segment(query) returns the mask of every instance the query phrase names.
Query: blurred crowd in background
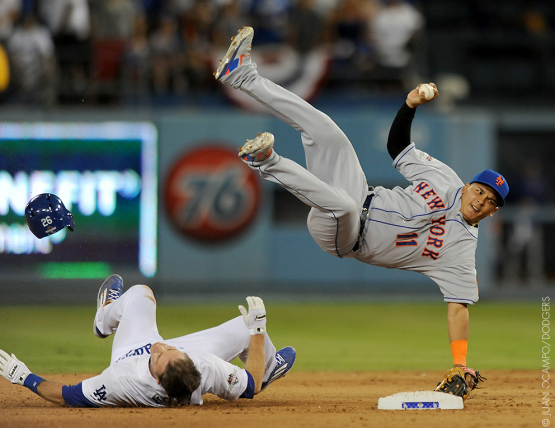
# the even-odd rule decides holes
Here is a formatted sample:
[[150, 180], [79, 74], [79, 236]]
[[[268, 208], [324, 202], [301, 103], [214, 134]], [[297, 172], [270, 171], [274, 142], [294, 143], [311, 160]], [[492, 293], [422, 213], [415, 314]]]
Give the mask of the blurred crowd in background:
[[12, 95], [20, 102], [45, 104], [78, 102], [86, 97], [89, 102], [119, 102], [122, 95], [179, 94], [213, 87], [211, 56], [228, 47], [231, 38], [244, 25], [256, 27], [256, 45], [289, 45], [301, 56], [324, 46], [328, 47], [329, 57], [349, 75], [349, 66], [360, 73], [380, 67], [402, 70], [411, 62], [411, 41], [417, 38], [424, 26], [424, 19], [416, 4], [401, 0], [377, 1], [373, 0], [0, 0], [0, 41], [6, 49], [10, 63]]
[[316, 50], [325, 51], [327, 72], [323, 88], [342, 87], [349, 84], [386, 91], [403, 91], [430, 74], [429, 66], [453, 72], [430, 62], [430, 54], [436, 49], [426, 37], [428, 30], [457, 34], [469, 30], [489, 30], [503, 34], [545, 34], [551, 24], [549, 13], [526, 2], [509, 2], [511, 6], [500, 7], [496, 2], [480, 1], [455, 2], [448, 0], [420, 1], [414, 0], [0, 0], [0, 44], [6, 49], [0, 60], [9, 62], [10, 79], [3, 91], [2, 101], [46, 106], [81, 102], [84, 98], [90, 103], [150, 102], [151, 98], [214, 91], [216, 86], [212, 78], [213, 63], [226, 49], [232, 36], [245, 24], [255, 27], [255, 46], [288, 46], [300, 59]]

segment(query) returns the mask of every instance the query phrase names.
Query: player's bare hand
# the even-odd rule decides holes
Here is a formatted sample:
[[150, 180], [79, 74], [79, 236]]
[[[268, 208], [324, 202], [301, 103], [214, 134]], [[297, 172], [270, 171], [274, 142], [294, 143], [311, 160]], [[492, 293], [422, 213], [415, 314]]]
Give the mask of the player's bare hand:
[[246, 327], [248, 328], [251, 335], [262, 334], [266, 333], [266, 313], [264, 304], [261, 298], [253, 296], [250, 296], [246, 298], [249, 307], [248, 311], [244, 306], [240, 305], [238, 307], [243, 317]]
[[434, 83], [427, 84], [433, 88], [433, 97], [427, 99], [425, 91], [421, 91], [421, 87], [426, 84], [420, 84], [407, 95], [406, 103], [409, 107], [414, 108], [431, 101], [439, 96], [439, 93], [437, 87]]
[[14, 354], [10, 355], [4, 351], [0, 349], [0, 373], [3, 377], [9, 381], [14, 384], [24, 385], [24, 381], [31, 372], [30, 371], [25, 364], [17, 359]]

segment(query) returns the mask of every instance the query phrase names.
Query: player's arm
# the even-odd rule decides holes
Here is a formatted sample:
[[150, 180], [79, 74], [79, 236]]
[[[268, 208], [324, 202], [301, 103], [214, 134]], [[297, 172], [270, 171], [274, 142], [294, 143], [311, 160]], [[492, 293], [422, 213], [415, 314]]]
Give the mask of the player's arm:
[[[387, 147], [389, 153], [392, 159], [396, 159], [399, 154], [411, 143], [411, 126], [415, 115], [416, 107], [432, 100], [425, 100], [424, 95], [419, 93], [420, 84], [407, 95], [407, 98], [399, 110], [392, 124], [388, 138]], [[435, 84], [431, 83], [434, 88], [435, 97], [439, 96]]]
[[65, 385], [61, 383], [45, 380], [38, 385], [37, 390], [38, 395], [47, 400], [56, 404], [61, 405], [66, 405], [62, 392]]
[[66, 405], [62, 392], [64, 385], [57, 382], [48, 381], [32, 373], [25, 364], [17, 359], [14, 354], [10, 355], [4, 351], [0, 349], [0, 372], [3, 377], [12, 383], [24, 386], [45, 399], [56, 404], [62, 405]]
[[25, 364], [16, 358], [14, 354], [10, 355], [4, 351], [0, 349], [0, 375], [12, 383], [24, 386], [44, 399], [59, 405], [66, 405], [72, 407], [99, 407], [83, 395], [82, 382], [76, 385], [68, 386], [61, 383], [46, 380], [32, 373]]
[[252, 296], [247, 297], [248, 310], [240, 304], [239, 309], [243, 317], [245, 324], [251, 335], [249, 354], [245, 367], [247, 371], [251, 375], [254, 382], [254, 395], [258, 394], [261, 390], [263, 378], [265, 371], [265, 351], [264, 347], [266, 328], [266, 313], [264, 304], [261, 298]]
[[245, 365], [245, 369], [250, 373], [254, 381], [254, 395], [261, 393], [260, 392], [265, 371], [265, 352], [264, 345], [265, 339], [263, 334], [258, 335], [251, 335], [248, 359]]
[[466, 362], [469, 331], [469, 312], [466, 304], [454, 302], [448, 302], [448, 327], [449, 337], [453, 358], [454, 366], [466, 367]]
[[479, 382], [483, 382], [487, 379], [481, 375], [479, 371], [466, 366], [467, 346], [468, 342], [469, 322], [469, 314], [467, 304], [452, 302], [448, 302], [448, 326], [449, 336], [453, 357], [454, 366], [442, 379], [435, 390], [459, 396], [466, 400], [472, 391], [478, 386]]

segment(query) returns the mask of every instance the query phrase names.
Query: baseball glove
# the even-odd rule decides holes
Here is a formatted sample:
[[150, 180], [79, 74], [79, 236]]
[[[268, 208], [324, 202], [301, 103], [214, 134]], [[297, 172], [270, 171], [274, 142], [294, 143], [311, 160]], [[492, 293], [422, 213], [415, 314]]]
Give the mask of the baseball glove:
[[481, 376], [479, 372], [467, 367], [454, 367], [449, 370], [442, 381], [438, 385], [435, 391], [442, 392], [462, 397], [464, 401], [468, 398], [472, 390], [476, 388], [479, 382], [482, 382], [488, 379]]

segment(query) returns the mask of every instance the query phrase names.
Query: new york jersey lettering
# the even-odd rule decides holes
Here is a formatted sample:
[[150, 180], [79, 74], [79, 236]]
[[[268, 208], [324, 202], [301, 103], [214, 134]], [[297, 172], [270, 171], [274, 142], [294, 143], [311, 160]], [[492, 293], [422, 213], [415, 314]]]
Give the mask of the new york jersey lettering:
[[427, 248], [425, 248], [422, 254], [421, 253], [422, 257], [429, 257], [434, 260], [438, 259], [440, 255], [439, 251], [432, 250], [433, 247], [436, 250], [442, 248], [445, 240], [438, 237], [445, 235], [446, 216], [444, 214], [442, 217], [431, 220], [431, 226], [429, 230], [430, 234], [428, 237], [426, 244]]
[[446, 216], [444, 215], [441, 217], [436, 219], [432, 219], [431, 222], [432, 225], [436, 225], [437, 224], [442, 225], [446, 225]]
[[427, 204], [432, 210], [436, 209], [445, 208], [445, 205], [441, 198], [438, 195], [437, 197], [427, 203]]
[[432, 225], [430, 229], [430, 233], [437, 236], [441, 236], [445, 234], [445, 229], [442, 227], [438, 225]]
[[438, 194], [435, 192], [436, 191], [432, 189], [428, 191], [420, 194], [426, 200], [431, 196], [435, 196]]
[[421, 182], [415, 187], [413, 191], [420, 194], [421, 192], [429, 186], [426, 182]]
[[419, 194], [423, 199], [427, 201], [426, 203], [430, 208], [432, 210], [438, 209], [445, 208], [445, 205], [441, 198], [434, 189], [430, 187], [428, 183], [424, 182], [420, 182], [417, 186], [414, 187], [413, 191]]
[[429, 235], [426, 245], [431, 246], [433, 246], [437, 248], [441, 248], [443, 245], [443, 240], [430, 236]]
[[439, 257], [439, 252], [436, 252], [429, 249], [430, 248], [425, 248], [422, 254], [423, 257], [429, 257], [433, 259], [433, 260], [437, 260]]

